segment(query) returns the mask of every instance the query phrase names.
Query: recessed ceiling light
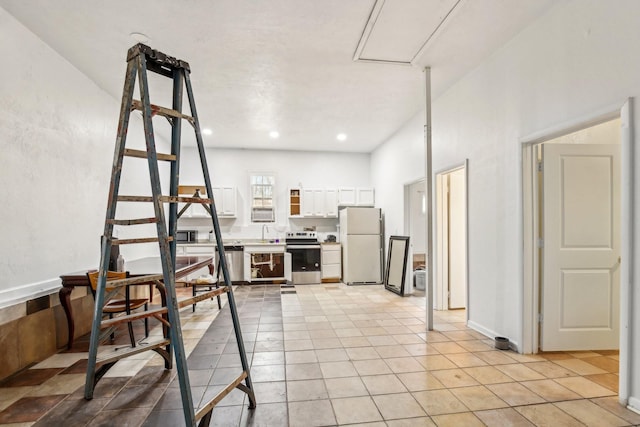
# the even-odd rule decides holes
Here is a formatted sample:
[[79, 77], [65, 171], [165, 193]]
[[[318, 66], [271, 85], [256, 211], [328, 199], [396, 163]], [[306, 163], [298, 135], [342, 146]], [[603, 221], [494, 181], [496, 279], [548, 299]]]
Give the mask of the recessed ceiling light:
[[130, 37], [131, 37], [136, 41], [140, 43], [145, 43], [149, 42], [150, 38], [146, 35], [142, 33], [137, 32], [134, 32], [130, 33]]
[[340, 141], [345, 141], [347, 139], [347, 135], [343, 133], [338, 133], [340, 134], [337, 134], [336, 138]]
[[213, 132], [212, 129], [208, 128], [204, 128], [203, 130], [202, 128], [202, 134], [205, 135], [212, 135]]
[[279, 133], [278, 131], [271, 131], [269, 134], [269, 136], [273, 139], [274, 139], [278, 138], [280, 134]]

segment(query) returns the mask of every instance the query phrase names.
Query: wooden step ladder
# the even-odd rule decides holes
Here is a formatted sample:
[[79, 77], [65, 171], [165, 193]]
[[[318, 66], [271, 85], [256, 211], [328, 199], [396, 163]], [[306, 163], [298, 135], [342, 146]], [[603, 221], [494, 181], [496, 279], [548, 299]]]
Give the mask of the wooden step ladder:
[[[213, 194], [190, 78], [189, 63], [166, 55], [143, 44], [138, 44], [129, 49], [127, 56], [127, 67], [116, 141], [103, 237], [85, 386], [85, 399], [92, 399], [95, 386], [102, 377], [118, 360], [152, 349], [164, 358], [166, 369], [172, 369], [172, 348], [175, 357], [186, 426], [208, 426], [214, 406], [236, 387], [249, 395], [249, 408], [255, 408], [256, 404], [229, 273], [226, 262], [220, 228], [213, 198], [178, 197], [182, 119], [186, 120], [194, 129], [207, 195]], [[242, 373], [230, 384], [196, 412], [193, 403], [179, 314], [181, 308], [223, 293], [227, 295], [242, 367]], [[178, 215], [178, 203], [200, 203], [210, 212], [219, 255], [219, 270], [223, 272], [224, 286], [177, 302], [175, 283], [176, 235]], [[158, 242], [163, 274], [158, 274], [106, 281], [111, 245], [122, 245]], [[102, 320], [103, 308], [109, 296], [104, 293], [108, 288], [154, 283], [160, 290], [164, 300], [161, 308], [121, 316], [108, 320]], [[163, 336], [148, 340], [135, 346], [98, 355], [98, 348], [105, 329], [146, 317], [154, 317], [163, 324]], [[124, 157], [147, 159], [151, 182], [151, 196], [132, 196], [118, 195]], [[173, 80], [173, 105], [171, 109], [150, 104], [148, 70]], [[130, 115], [132, 110], [140, 110], [142, 114], [147, 151], [125, 148]], [[128, 219], [115, 219], [116, 207], [119, 202], [153, 203], [155, 217]], [[171, 154], [157, 153], [152, 120], [155, 115], [166, 117], [171, 126]], [[157, 237], [114, 239], [114, 226], [132, 226], [156, 223]], [[170, 162], [169, 195], [162, 195], [158, 161]], [[182, 113], [183, 92], [186, 88], [191, 117]], [[133, 99], [137, 76], [140, 100]], [[164, 204], [169, 203], [168, 224], [165, 218]]]

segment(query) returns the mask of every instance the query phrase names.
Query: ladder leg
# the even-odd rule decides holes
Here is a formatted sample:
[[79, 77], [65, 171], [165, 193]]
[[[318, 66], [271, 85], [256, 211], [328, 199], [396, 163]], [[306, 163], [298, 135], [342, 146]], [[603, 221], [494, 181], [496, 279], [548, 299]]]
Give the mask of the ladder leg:
[[106, 271], [108, 270], [112, 239], [113, 226], [108, 220], [115, 218], [116, 202], [118, 192], [130, 113], [130, 107], [132, 103], [135, 84], [135, 76], [137, 72], [137, 67], [134, 61], [128, 61], [120, 113], [113, 164], [105, 224], [105, 229], [102, 239], [100, 270], [101, 274], [99, 278], [96, 294], [93, 320], [92, 325], [84, 396], [87, 400], [92, 399], [96, 379], [95, 375], [97, 352], [99, 343], [100, 327], [103, 306], [105, 301], [104, 296], [106, 280]]
[[[181, 144], [181, 135], [182, 121], [175, 119], [172, 121], [171, 148], [171, 153], [176, 156], [176, 161], [171, 163], [170, 178], [170, 196], [178, 196]], [[188, 208], [188, 203], [179, 213], [177, 212], [178, 204], [170, 204], [169, 209], [169, 233], [173, 238], [170, 248], [171, 259], [175, 266], [176, 246], [176, 236], [178, 219], [183, 212]], [[173, 81], [173, 97], [172, 104], [174, 110], [181, 112], [183, 101], [183, 89], [184, 69], [174, 69], [172, 77]]]
[[134, 335], [132, 322], [129, 322], [127, 323], [129, 335], [132, 346], [133, 347], [137, 346], [136, 345], [135, 337]]
[[[249, 392], [247, 393], [249, 397], [251, 409], [255, 408], [256, 404], [250, 373], [250, 368], [247, 359], [239, 321], [233, 293], [232, 284], [226, 261], [222, 236], [215, 206], [215, 202], [212, 197], [212, 202], [210, 206], [212, 221], [220, 260], [219, 265], [222, 269], [225, 284], [229, 290], [227, 295], [240, 357], [243, 370], [246, 374], [245, 384]], [[212, 186], [199, 122], [192, 88], [190, 80], [189, 73], [185, 73], [185, 84], [191, 112], [194, 119], [194, 125], [199, 155], [208, 196], [212, 194]]]
[[143, 113], [143, 118], [147, 147], [147, 156], [151, 178], [151, 184], [156, 218], [158, 218], [157, 227], [165, 287], [167, 292], [168, 316], [171, 325], [170, 332], [171, 341], [176, 359], [176, 367], [181, 390], [183, 409], [186, 425], [195, 425], [195, 414], [188, 373], [186, 357], [184, 347], [175, 287], [175, 275], [173, 269], [174, 262], [169, 245], [168, 236], [164, 214], [164, 206], [161, 200], [161, 193], [160, 180], [152, 122], [152, 112], [151, 112], [146, 71], [146, 60], [144, 55], [138, 55], [138, 65], [141, 71], [138, 75]]

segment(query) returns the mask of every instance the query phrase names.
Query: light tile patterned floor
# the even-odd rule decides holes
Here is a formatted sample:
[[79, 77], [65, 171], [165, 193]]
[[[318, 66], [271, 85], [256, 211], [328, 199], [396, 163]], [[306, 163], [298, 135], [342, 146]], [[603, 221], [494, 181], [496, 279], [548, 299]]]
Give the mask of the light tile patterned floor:
[[[465, 327], [465, 311], [434, 312], [435, 331], [425, 331], [425, 297], [400, 297], [377, 286], [346, 286], [342, 284], [296, 285], [294, 294], [276, 285], [238, 286], [236, 296], [258, 404], [256, 410], [248, 410], [245, 395], [236, 389], [214, 409], [212, 425], [323, 426], [344, 425], [393, 426], [465, 426], [484, 425], [623, 426], [640, 424], [640, 416], [620, 406], [617, 401], [618, 353], [609, 351], [525, 355], [493, 349], [493, 340]], [[19, 425], [112, 425], [117, 416], [129, 425], [176, 426], [184, 424], [175, 372], [164, 371], [161, 359], [150, 353], [119, 362], [98, 385], [91, 403], [82, 399], [86, 352], [61, 353], [0, 384], [0, 423]], [[188, 351], [192, 393], [197, 407], [211, 397], [239, 373], [239, 358], [225, 307], [218, 318], [216, 306], [208, 301], [198, 304], [195, 314], [185, 309], [182, 322]]]

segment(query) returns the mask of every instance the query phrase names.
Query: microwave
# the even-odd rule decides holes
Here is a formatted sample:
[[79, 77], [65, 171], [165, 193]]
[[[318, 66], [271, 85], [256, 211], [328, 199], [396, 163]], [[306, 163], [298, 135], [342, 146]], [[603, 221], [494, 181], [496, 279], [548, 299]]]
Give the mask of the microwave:
[[176, 233], [176, 242], [179, 243], [196, 243], [197, 241], [197, 231], [195, 230], [177, 230]]

